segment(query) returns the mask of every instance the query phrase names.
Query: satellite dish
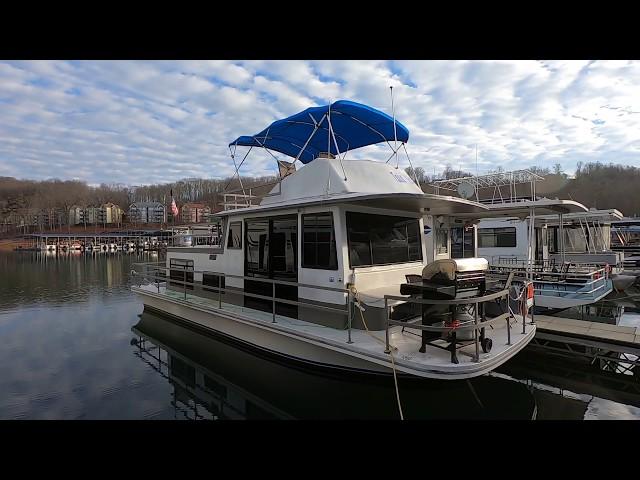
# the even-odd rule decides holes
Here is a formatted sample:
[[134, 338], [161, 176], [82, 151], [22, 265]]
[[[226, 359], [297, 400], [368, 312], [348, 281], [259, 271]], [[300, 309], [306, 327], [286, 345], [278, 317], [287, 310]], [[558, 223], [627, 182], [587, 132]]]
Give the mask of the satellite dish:
[[475, 188], [472, 184], [467, 182], [462, 182], [458, 187], [457, 191], [460, 196], [466, 199], [469, 199], [475, 195]]

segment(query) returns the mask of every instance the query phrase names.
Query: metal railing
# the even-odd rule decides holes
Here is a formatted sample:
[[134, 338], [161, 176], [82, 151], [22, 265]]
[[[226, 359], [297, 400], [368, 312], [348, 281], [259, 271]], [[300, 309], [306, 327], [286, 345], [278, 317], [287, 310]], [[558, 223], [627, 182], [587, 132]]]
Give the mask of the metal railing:
[[[336, 313], [340, 315], [347, 315], [347, 326], [348, 334], [347, 343], [353, 343], [351, 337], [352, 324], [353, 296], [350, 290], [342, 288], [320, 286], [282, 280], [267, 279], [205, 270], [195, 270], [187, 266], [176, 265], [168, 267], [162, 262], [147, 262], [143, 263], [133, 263], [134, 266], [141, 266], [151, 269], [154, 273], [131, 271], [131, 276], [146, 279], [152, 279], [160, 294], [160, 282], [166, 282], [183, 286], [184, 301], [188, 301], [187, 292], [187, 286], [192, 290], [197, 286], [203, 290], [218, 293], [218, 309], [223, 310], [222, 294], [229, 292], [261, 300], [271, 301], [272, 323], [276, 323], [276, 303], [303, 307], [322, 311]], [[276, 285], [291, 286], [346, 294], [345, 309], [329, 307], [306, 302], [276, 297]], [[272, 285], [271, 296], [267, 296], [220, 286], [223, 278], [232, 278], [260, 282]], [[211, 286], [196, 282], [195, 278], [191, 281], [187, 281], [187, 273], [198, 274], [216, 275], [218, 279], [218, 286]], [[183, 272], [183, 280], [178, 280], [166, 274], [167, 270], [177, 270]], [[155, 274], [162, 271], [162, 275]]]
[[[217, 294], [218, 307], [197, 305], [214, 311], [225, 309], [222, 300], [222, 294], [228, 292], [271, 302], [272, 323], [276, 323], [276, 304], [279, 303], [303, 307], [347, 316], [347, 343], [352, 345], [352, 324], [355, 299], [351, 289], [328, 287], [281, 280], [267, 279], [203, 270], [195, 270], [187, 266], [174, 265], [168, 268], [164, 262], [147, 262], [143, 263], [133, 263], [134, 266], [141, 266], [149, 270], [145, 272], [131, 271], [131, 275], [154, 284], [159, 294], [161, 283], [165, 283], [182, 285], [183, 301], [188, 302], [187, 286], [200, 288]], [[484, 329], [505, 320], [507, 325], [507, 345], [511, 345], [511, 327], [510, 320], [517, 320], [509, 304], [509, 288], [514, 274], [510, 274], [506, 286], [503, 290], [478, 297], [450, 300], [436, 300], [390, 295], [384, 295], [386, 323], [386, 346], [385, 353], [390, 353], [389, 334], [389, 327], [395, 325], [435, 332], [456, 332], [474, 330], [474, 340], [476, 353], [474, 360], [479, 363], [479, 346], [484, 340]], [[420, 317], [407, 321], [391, 320], [389, 300], [407, 303], [449, 305], [457, 305], [474, 304], [474, 322], [454, 327], [448, 326], [417, 325], [413, 322], [419, 321]], [[284, 285], [340, 293], [346, 295], [345, 308], [336, 308], [305, 302], [276, 297], [276, 285]], [[250, 293], [221, 286], [223, 278], [229, 278], [256, 281], [272, 285], [271, 296]], [[485, 319], [484, 308], [482, 312], [483, 321], [478, 320], [479, 307], [485, 302], [505, 300], [507, 311], [492, 319]], [[217, 286], [204, 285], [193, 280], [187, 281], [187, 273], [217, 275], [218, 281]], [[183, 280], [173, 278], [166, 273], [171, 270], [182, 271]], [[526, 333], [526, 323], [523, 315], [523, 322], [522, 334]]]
[[[451, 351], [451, 358], [453, 363], [457, 363], [455, 352], [459, 349], [474, 344], [475, 348], [475, 353], [472, 357], [477, 364], [480, 360], [480, 346], [485, 342], [484, 329], [502, 321], [506, 321], [507, 329], [507, 344], [511, 346], [511, 319], [516, 320], [515, 315], [509, 305], [509, 292], [510, 284], [513, 274], [508, 279], [508, 285], [505, 289], [478, 297], [474, 297], [446, 300], [429, 299], [414, 297], [403, 297], [391, 295], [385, 295], [386, 333], [385, 337], [386, 347], [385, 353], [391, 353], [391, 346], [389, 340], [389, 327], [397, 325], [418, 330], [444, 334], [453, 334], [449, 347], [444, 348]], [[456, 326], [439, 326], [420, 324], [415, 323], [423, 320], [421, 316], [408, 320], [392, 320], [390, 317], [389, 300], [401, 301], [423, 305], [446, 305], [450, 306], [469, 305], [474, 305], [474, 317], [473, 321], [464, 322]], [[498, 301], [505, 300], [507, 311], [493, 318], [486, 320], [484, 313], [484, 303]], [[473, 330], [474, 340], [466, 343], [458, 341], [456, 337], [457, 332]], [[522, 334], [526, 334], [526, 323], [524, 315], [522, 321], [523, 325]], [[479, 321], [479, 312], [484, 320]], [[459, 348], [458, 344], [463, 344]]]
[[[565, 294], [592, 295], [608, 286], [609, 272], [607, 268], [594, 265], [582, 264], [578, 265], [589, 269], [585, 272], [572, 271], [564, 272], [538, 271], [530, 271], [510, 268], [505, 266], [491, 266], [488, 273], [499, 278], [509, 273], [517, 273], [522, 274], [522, 277], [515, 277], [514, 282], [533, 281], [534, 285], [534, 291], [542, 295], [554, 294], [554, 296], [561, 296]], [[533, 277], [532, 280], [523, 276], [530, 273]]]
[[[518, 256], [492, 256], [490, 264], [492, 268], [507, 268], [526, 270], [545, 273], [591, 273], [595, 270], [601, 269], [606, 266], [606, 262], [579, 262], [573, 261], [559, 262], [554, 259], [540, 260], [535, 260], [529, 261]], [[558, 271], [553, 272], [554, 268]], [[561, 270], [567, 270], [564, 272]]]

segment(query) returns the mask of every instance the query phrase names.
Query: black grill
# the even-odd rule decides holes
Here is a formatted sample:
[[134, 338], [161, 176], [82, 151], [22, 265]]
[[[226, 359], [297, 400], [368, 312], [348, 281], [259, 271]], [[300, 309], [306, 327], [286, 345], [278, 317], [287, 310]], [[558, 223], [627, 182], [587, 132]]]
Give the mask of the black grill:
[[[445, 300], [465, 299], [476, 296], [484, 296], [486, 288], [486, 273], [488, 269], [488, 261], [483, 258], [469, 258], [465, 259], [448, 259], [435, 261], [424, 267], [421, 281], [412, 282], [401, 285], [400, 293], [406, 295], [416, 295], [424, 299]], [[454, 326], [460, 323], [465, 323], [473, 319], [469, 312], [469, 305], [444, 305], [422, 304], [422, 324], [436, 326]], [[459, 334], [454, 329], [444, 334], [422, 330], [422, 344], [419, 351], [424, 353], [427, 342], [435, 346], [432, 341], [445, 339], [451, 342], [446, 348], [452, 351], [452, 362], [457, 363], [456, 348], [459, 341], [470, 340], [469, 336], [473, 336], [473, 330], [467, 330]]]

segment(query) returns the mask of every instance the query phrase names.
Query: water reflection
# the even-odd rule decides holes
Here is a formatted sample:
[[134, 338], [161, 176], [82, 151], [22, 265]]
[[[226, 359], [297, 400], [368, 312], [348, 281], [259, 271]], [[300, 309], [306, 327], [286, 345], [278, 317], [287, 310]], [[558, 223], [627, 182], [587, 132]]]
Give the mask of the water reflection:
[[[144, 310], [141, 300], [130, 291], [130, 270], [134, 261], [156, 261], [158, 257], [146, 254], [58, 255], [0, 252], [0, 419], [67, 419], [310, 418], [314, 419], [363, 418], [397, 419], [398, 415], [392, 378], [375, 382], [354, 378], [335, 378], [307, 372], [228, 345], [206, 333]], [[538, 419], [588, 419], [629, 418], [640, 419], [640, 377], [605, 371], [599, 363], [581, 362], [525, 349], [493, 374], [469, 382], [429, 382], [399, 378], [400, 394], [406, 419], [488, 418], [529, 419], [537, 412]], [[617, 301], [625, 302], [620, 325], [640, 326], [636, 292], [629, 292]], [[131, 345], [132, 330], [147, 339], [143, 345]]]
[[0, 254], [0, 305], [0, 311], [39, 305], [47, 305], [54, 306], [72, 303], [79, 303], [88, 301], [90, 297], [98, 295], [116, 295], [128, 291], [131, 262], [139, 261], [154, 261], [156, 257], [151, 257], [147, 252], [131, 253], [86, 254], [81, 252], [64, 254], [57, 254], [53, 252], [11, 252]]
[[[223, 342], [202, 329], [183, 324], [145, 309], [133, 330], [140, 341], [132, 347], [139, 358], [165, 378], [173, 386], [172, 403], [178, 416], [190, 418], [234, 418], [369, 419], [397, 419], [398, 415], [392, 378], [374, 380], [350, 377], [344, 378], [308, 372], [264, 358]], [[535, 414], [535, 402], [527, 387], [517, 382], [482, 376], [469, 382], [429, 381], [405, 378], [398, 379], [405, 418], [422, 419], [462, 418], [467, 419], [531, 419]]]

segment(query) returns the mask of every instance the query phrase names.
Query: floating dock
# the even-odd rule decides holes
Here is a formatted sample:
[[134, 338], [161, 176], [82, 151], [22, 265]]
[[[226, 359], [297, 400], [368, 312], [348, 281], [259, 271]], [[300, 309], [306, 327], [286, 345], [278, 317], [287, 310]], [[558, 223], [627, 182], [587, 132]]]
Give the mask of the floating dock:
[[541, 315], [535, 315], [535, 320], [537, 327], [536, 335], [527, 348], [575, 357], [581, 357], [593, 364], [598, 362], [602, 368], [609, 369], [623, 373], [630, 373], [640, 378], [640, 327], [613, 325], [605, 323]]

